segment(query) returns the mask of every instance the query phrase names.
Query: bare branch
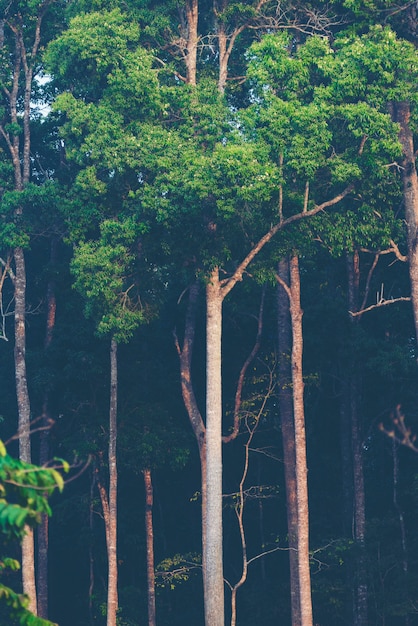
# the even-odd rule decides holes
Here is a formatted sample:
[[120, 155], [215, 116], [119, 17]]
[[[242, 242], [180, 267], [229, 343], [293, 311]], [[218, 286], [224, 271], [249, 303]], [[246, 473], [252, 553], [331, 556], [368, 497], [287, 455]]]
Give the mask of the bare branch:
[[228, 443], [237, 437], [239, 430], [241, 401], [244, 382], [246, 373], [249, 366], [258, 352], [260, 347], [263, 322], [263, 315], [265, 295], [265, 289], [263, 289], [260, 304], [256, 339], [253, 347], [242, 367], [240, 372], [235, 396], [233, 428], [230, 434], [222, 438], [223, 443]]
[[350, 315], [353, 317], [360, 316], [367, 312], [368, 312], [376, 308], [393, 304], [400, 302], [411, 302], [411, 297], [399, 297], [388, 300], [381, 298], [377, 303], [359, 311], [355, 312], [349, 311]]
[[395, 414], [392, 413], [390, 417], [394, 428], [390, 429], [391, 430], [386, 429], [383, 423], [379, 423], [379, 429], [396, 442], [412, 450], [413, 452], [418, 453], [418, 445], [416, 445], [417, 435], [413, 434], [410, 428], [406, 426], [405, 417], [401, 410], [401, 405], [397, 405], [395, 409]]
[[370, 284], [373, 273], [377, 265], [379, 259], [380, 253], [376, 253], [371, 267], [368, 273], [366, 283], [364, 296], [360, 309], [364, 309], [365, 306], [367, 301], [370, 288]]

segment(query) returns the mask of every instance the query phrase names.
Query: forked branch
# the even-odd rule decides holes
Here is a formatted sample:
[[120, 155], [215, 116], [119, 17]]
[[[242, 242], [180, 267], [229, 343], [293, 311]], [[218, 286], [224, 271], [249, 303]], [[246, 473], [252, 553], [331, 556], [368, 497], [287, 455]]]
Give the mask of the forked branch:
[[379, 423], [379, 429], [396, 442], [412, 450], [413, 452], [418, 453], [418, 446], [416, 443], [417, 439], [417, 435], [413, 433], [411, 429], [405, 424], [405, 417], [401, 410], [401, 405], [397, 405], [394, 413], [392, 413], [390, 417], [393, 427], [389, 429], [386, 428], [383, 423]]

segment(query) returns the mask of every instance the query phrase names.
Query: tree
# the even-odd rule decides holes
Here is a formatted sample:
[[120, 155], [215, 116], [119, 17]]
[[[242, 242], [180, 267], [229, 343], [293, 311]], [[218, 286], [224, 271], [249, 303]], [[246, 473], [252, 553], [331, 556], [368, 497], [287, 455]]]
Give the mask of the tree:
[[[48, 18], [55, 12], [50, 10], [49, 1], [41, 1], [33, 4], [25, 2], [2, 3], [0, 22], [0, 44], [3, 62], [1, 79], [2, 99], [2, 117], [0, 125], [0, 136], [11, 167], [4, 164], [7, 175], [7, 182], [2, 195], [3, 209], [10, 220], [5, 230], [6, 236], [2, 236], [2, 248], [8, 251], [2, 263], [13, 283], [15, 308], [14, 313], [14, 354], [19, 433], [20, 459], [25, 462], [31, 462], [30, 421], [30, 404], [26, 366], [26, 282], [25, 249], [29, 243], [24, 209], [34, 192], [31, 188], [31, 107], [36, 85], [36, 77], [40, 70], [40, 50], [50, 35], [48, 31]], [[36, 611], [36, 592], [33, 537], [30, 529], [22, 540], [22, 572], [25, 592], [31, 599], [31, 610]]]
[[108, 455], [109, 485], [107, 491], [99, 477], [98, 484], [105, 524], [108, 564], [107, 626], [116, 626], [118, 603], [117, 512], [117, 408], [118, 369], [117, 352], [118, 342], [128, 339], [137, 325], [143, 318], [143, 313], [128, 295], [133, 285], [125, 287], [124, 282], [126, 269], [132, 259], [121, 242], [116, 246], [112, 236], [123, 240], [126, 234], [128, 243], [132, 241], [133, 234], [120, 231], [117, 223], [105, 222], [102, 226], [102, 240], [98, 242], [87, 242], [79, 245], [77, 254], [73, 261], [73, 267], [76, 277], [76, 285], [85, 295], [88, 315], [96, 314], [98, 319], [98, 332], [102, 334], [110, 334], [110, 383]]
[[[78, 202], [72, 216], [74, 238], [82, 239], [76, 256], [96, 258], [95, 270], [103, 291], [111, 277], [122, 266], [116, 291], [120, 301], [131, 302], [136, 291], [137, 262], [152, 265], [154, 275], [169, 280], [172, 268], [189, 288], [190, 307], [183, 342], [178, 342], [184, 399], [198, 441], [204, 486], [209, 488], [207, 511], [211, 521], [203, 515], [204, 579], [208, 620], [224, 621], [221, 597], [223, 593], [221, 540], [222, 530], [222, 398], [220, 362], [223, 301], [257, 257], [265, 268], [266, 244], [279, 238], [280, 256], [296, 248], [304, 249], [300, 239], [311, 232], [299, 233], [296, 225], [336, 205], [347, 207], [347, 198], [359, 202], [367, 175], [370, 188], [377, 180], [384, 190], [386, 167], [398, 152], [397, 131], [386, 113], [360, 101], [344, 87], [344, 55], [317, 37], [293, 48], [290, 38], [268, 36], [249, 50], [251, 88], [247, 95], [253, 106], [235, 116], [217, 82], [195, 76], [196, 24], [193, 2], [185, 6], [184, 54], [187, 71], [178, 76], [161, 59], [155, 60], [139, 45], [150, 33], [142, 34], [117, 11], [77, 17], [67, 33], [50, 48], [49, 56], [59, 84], [71, 84], [71, 92], [61, 96], [56, 105], [67, 118], [63, 129], [68, 157], [80, 170], [73, 190], [88, 200], [90, 212]], [[207, 311], [207, 420], [205, 428], [194, 394], [191, 366], [193, 342], [193, 312], [197, 296], [196, 276], [205, 284]], [[112, 330], [112, 310], [120, 311], [117, 297], [99, 324], [104, 332]], [[95, 313], [100, 312], [92, 284], [90, 306]], [[203, 75], [212, 66], [201, 61]], [[108, 44], [110, 32], [118, 55]], [[206, 460], [211, 468], [204, 478]], [[291, 228], [289, 235], [275, 236]], [[207, 532], [212, 543], [205, 546]]]

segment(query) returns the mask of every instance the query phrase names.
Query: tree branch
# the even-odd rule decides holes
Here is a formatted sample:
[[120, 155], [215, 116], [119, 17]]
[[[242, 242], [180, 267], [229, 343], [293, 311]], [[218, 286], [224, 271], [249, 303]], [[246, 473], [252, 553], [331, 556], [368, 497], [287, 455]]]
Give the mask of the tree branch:
[[382, 422], [379, 425], [379, 429], [396, 442], [412, 450], [413, 452], [418, 453], [418, 447], [415, 442], [416, 442], [417, 436], [413, 434], [410, 428], [405, 425], [405, 417], [401, 410], [401, 405], [396, 405], [395, 414], [391, 414], [390, 418], [394, 426], [394, 428], [390, 430], [386, 429]]
[[349, 311], [350, 315], [353, 317], [361, 316], [365, 313], [377, 308], [399, 302], [410, 302], [412, 297], [399, 297], [394, 299], [386, 300], [382, 298], [377, 303], [366, 308], [360, 310], [356, 312]]
[[354, 184], [350, 184], [339, 194], [333, 198], [318, 205], [308, 211], [303, 211], [279, 222], [272, 227], [254, 246], [237, 268], [231, 277], [220, 281], [221, 286], [224, 297], [231, 291], [237, 282], [241, 281], [244, 273], [247, 267], [264, 246], [269, 242], [278, 231], [295, 222], [314, 216], [326, 208], [334, 205], [338, 203], [348, 195], [354, 188]]
[[256, 339], [253, 348], [245, 361], [240, 372], [235, 396], [233, 429], [229, 435], [222, 438], [223, 443], [228, 443], [237, 437], [239, 430], [239, 422], [240, 424], [239, 414], [241, 406], [242, 392], [246, 373], [249, 366], [255, 357], [260, 347], [263, 322], [263, 317], [265, 294], [265, 289], [263, 289], [260, 304], [258, 319], [258, 323]]

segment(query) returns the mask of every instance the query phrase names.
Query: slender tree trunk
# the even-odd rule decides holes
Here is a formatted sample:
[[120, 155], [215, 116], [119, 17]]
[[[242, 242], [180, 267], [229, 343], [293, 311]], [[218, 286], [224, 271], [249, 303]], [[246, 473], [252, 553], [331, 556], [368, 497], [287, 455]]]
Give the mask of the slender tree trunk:
[[108, 567], [108, 590], [107, 613], [107, 626], [116, 626], [116, 620], [118, 608], [118, 574], [117, 551], [117, 453], [116, 449], [117, 439], [117, 389], [118, 379], [117, 356], [117, 344], [116, 340], [112, 338], [110, 352], [110, 400], [109, 423], [109, 519], [107, 535]]
[[[34, 38], [31, 47], [31, 60], [29, 65], [24, 39], [25, 26], [20, 12], [15, 18], [2, 23], [2, 47], [4, 43], [4, 28], [6, 23], [13, 34], [14, 46], [13, 54], [12, 87], [6, 92], [9, 102], [9, 121], [15, 124], [23, 120], [23, 134], [10, 135], [6, 125], [1, 124], [1, 132], [9, 151], [14, 171], [14, 185], [16, 191], [22, 191], [30, 179], [30, 147], [31, 143], [30, 122], [30, 105], [33, 75], [33, 70], [39, 48], [44, 7], [40, 7], [35, 24]], [[15, 318], [15, 346], [14, 351], [15, 373], [18, 415], [19, 447], [19, 459], [31, 463], [30, 418], [30, 403], [27, 383], [26, 360], [26, 335], [25, 320], [26, 298], [26, 272], [24, 250], [18, 245], [13, 251], [15, 267], [14, 276]], [[35, 573], [35, 555], [33, 531], [28, 528], [22, 542], [22, 575], [23, 591], [29, 598], [28, 609], [37, 614], [37, 603]], [[18, 222], [22, 216], [23, 210], [20, 205], [15, 211], [15, 217]], [[19, 99], [23, 100], [23, 116], [18, 119]], [[21, 76], [23, 70], [24, 86], [21, 90]]]
[[[37, 533], [37, 584], [38, 616], [48, 620], [48, 555], [49, 521], [48, 515], [43, 514], [40, 525], [38, 526]], [[40, 464], [41, 466], [47, 462], [49, 458], [49, 434], [47, 430], [40, 433]]]
[[107, 626], [117, 626], [118, 596], [117, 531], [117, 455], [116, 451], [117, 437], [117, 385], [118, 381], [117, 354], [117, 341], [112, 337], [110, 349], [110, 395], [109, 428], [108, 462], [109, 466], [109, 489], [107, 494], [105, 487], [101, 481], [96, 469], [97, 484], [99, 491], [105, 525], [106, 541], [108, 561], [107, 617]]
[[[365, 547], [366, 537], [365, 489], [364, 484], [363, 453], [363, 441], [361, 429], [359, 404], [361, 390], [356, 360], [353, 356], [350, 361], [348, 376], [348, 407], [350, 415], [352, 451], [353, 479], [353, 537], [357, 547], [358, 555], [356, 561], [356, 570], [354, 590], [353, 617], [353, 626], [366, 626], [368, 622], [367, 613], [367, 583]], [[348, 306], [350, 311], [358, 310], [359, 292], [359, 281], [360, 273], [358, 252], [347, 256], [348, 286]], [[352, 343], [356, 340], [355, 329], [359, 319], [350, 316]]]
[[[406, 531], [404, 515], [398, 500], [399, 463], [399, 459], [398, 450], [399, 444], [393, 437], [392, 442], [393, 472], [393, 502], [395, 510], [398, 516], [402, 554], [402, 569], [404, 577], [404, 583], [402, 587], [402, 594], [405, 602], [410, 604], [408, 586], [408, 575], [409, 567]], [[409, 626], [410, 622], [409, 616], [407, 613], [404, 618], [405, 626]]]
[[[300, 626], [301, 622], [297, 543], [298, 527], [297, 504], [296, 471], [295, 431], [293, 411], [292, 376], [291, 362], [292, 334], [288, 295], [283, 287], [279, 283], [277, 296], [278, 310], [278, 331], [279, 405], [283, 448], [286, 494], [289, 556], [291, 609], [292, 626]], [[279, 261], [278, 274], [285, 284], [289, 284], [289, 258]]]
[[145, 520], [146, 540], [147, 562], [147, 584], [148, 626], [156, 626], [155, 582], [154, 553], [153, 520], [153, 491], [151, 471], [150, 469], [143, 470], [145, 490]]
[[96, 470], [91, 471], [89, 506], [89, 530], [90, 534], [89, 549], [89, 578], [88, 601], [90, 624], [93, 624], [93, 597], [95, 580], [94, 571], [94, 555], [92, 538], [94, 535], [94, 495], [96, 483]]
[[290, 261], [290, 288], [291, 292], [290, 307], [292, 330], [292, 374], [296, 464], [297, 498], [297, 508], [298, 530], [297, 535], [299, 587], [301, 626], [313, 626], [311, 588], [309, 558], [309, 515], [307, 469], [305, 421], [304, 406], [304, 388], [302, 364], [303, 349], [302, 312], [300, 301], [300, 278], [298, 256], [293, 256]]
[[394, 105], [395, 120], [400, 124], [400, 131], [399, 138], [403, 149], [404, 157], [402, 164], [403, 195], [405, 210], [405, 217], [407, 228], [407, 237], [409, 270], [411, 286], [411, 294], [415, 326], [417, 340], [418, 342], [418, 179], [415, 161], [416, 155], [415, 155], [413, 135], [410, 125], [410, 106], [408, 102], [399, 102]]
[[[37, 532], [37, 576], [38, 598], [38, 615], [44, 619], [48, 619], [48, 538], [49, 520], [48, 515], [43, 514], [42, 519]], [[49, 430], [52, 423], [51, 417], [49, 411], [49, 391], [47, 388], [44, 393], [41, 426], [44, 430], [40, 431], [40, 447], [39, 460], [41, 466], [47, 463], [50, 457], [49, 450]], [[45, 352], [50, 347], [52, 340], [55, 326], [56, 312], [55, 281], [52, 279], [48, 281], [47, 294], [47, 313], [46, 328], [44, 346]], [[57, 240], [54, 238], [51, 242], [51, 252], [50, 259], [51, 265], [55, 265], [56, 257]]]
[[[26, 300], [26, 275], [24, 254], [22, 248], [16, 248], [14, 252], [15, 266], [15, 339], [14, 357], [15, 361], [15, 372], [18, 412], [19, 444], [19, 456], [20, 460], [31, 463], [30, 415], [30, 404], [27, 384], [26, 361], [26, 333], [25, 322]], [[36, 614], [37, 608], [35, 572], [35, 555], [33, 530], [28, 528], [22, 542], [22, 575], [23, 591], [30, 598], [28, 609]]]
[[353, 513], [353, 466], [352, 449], [351, 426], [350, 391], [349, 379], [348, 381], [349, 373], [343, 368], [342, 376], [344, 376], [342, 394], [342, 400], [340, 412], [340, 439], [341, 455], [342, 477], [342, 532], [345, 537], [352, 537]]
[[183, 342], [181, 347], [177, 336], [175, 333], [175, 341], [180, 363], [181, 385], [183, 399], [198, 446], [201, 471], [201, 500], [202, 522], [202, 561], [203, 583], [205, 589], [205, 585], [206, 525], [207, 523], [206, 504], [206, 429], [201, 414], [199, 410], [194, 392], [192, 380], [192, 362], [195, 332], [196, 317], [199, 295], [199, 285], [197, 281], [190, 286], [187, 309], [185, 320], [185, 326]]
[[206, 626], [224, 626], [224, 596], [223, 563], [222, 510], [222, 380], [221, 376], [222, 294], [217, 267], [211, 274], [206, 290], [207, 314], [207, 349], [207, 368], [206, 372], [207, 380], [206, 407], [206, 444], [207, 448], [206, 461], [206, 503], [206, 540], [204, 561], [205, 565], [205, 620]]

